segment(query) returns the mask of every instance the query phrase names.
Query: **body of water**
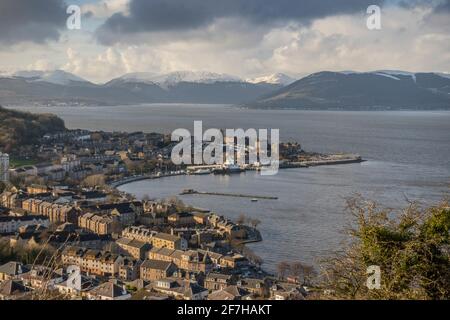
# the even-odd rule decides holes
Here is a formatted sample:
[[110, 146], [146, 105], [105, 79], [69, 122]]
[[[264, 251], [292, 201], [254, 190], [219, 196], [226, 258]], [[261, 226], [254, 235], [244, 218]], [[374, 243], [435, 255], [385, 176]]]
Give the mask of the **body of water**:
[[75, 108], [67, 107], [35, 108], [31, 107], [15, 108], [35, 112], [52, 112], [62, 117], [69, 128], [81, 128], [93, 130], [163, 132], [168, 133], [177, 128], [192, 129], [194, 120], [203, 120], [203, 128], [279, 128], [282, 140], [297, 140], [307, 151], [332, 152], [351, 152], [360, 154], [367, 163], [282, 170], [276, 176], [261, 176], [253, 172], [229, 176], [182, 176], [136, 182], [119, 188], [141, 197], [148, 194], [151, 198], [163, 198], [178, 194], [182, 189], [191, 188], [203, 191], [230, 192], [277, 196], [279, 200], [261, 200], [252, 203], [250, 199], [195, 195], [180, 196], [183, 201], [198, 207], [207, 208], [234, 219], [241, 214], [261, 220], [260, 228], [264, 241], [251, 245], [255, 252], [263, 258], [267, 269], [274, 271], [277, 262], [284, 260], [299, 260], [312, 264], [332, 250], [339, 249], [345, 237], [343, 231], [349, 220], [349, 214], [345, 210], [345, 198], [359, 193], [388, 207], [399, 208], [407, 204], [407, 199], [418, 201], [425, 204], [437, 202], [449, 194], [450, 178], [450, 112], [411, 112], [407, 111], [373, 112], [266, 110], [248, 110], [216, 105], [149, 105], [143, 106], [93, 107]]

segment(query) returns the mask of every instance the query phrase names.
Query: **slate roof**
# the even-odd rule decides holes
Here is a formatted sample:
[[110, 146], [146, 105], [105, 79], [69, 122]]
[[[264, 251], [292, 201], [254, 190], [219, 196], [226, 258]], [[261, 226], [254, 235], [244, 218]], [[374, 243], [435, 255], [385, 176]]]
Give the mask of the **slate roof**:
[[0, 273], [2, 273], [6, 274], [10, 276], [16, 276], [18, 275], [29, 271], [29, 269], [18, 262], [11, 261], [1, 266], [0, 267]]
[[124, 288], [111, 282], [106, 282], [91, 290], [90, 293], [97, 296], [101, 296], [105, 297], [114, 298], [124, 296], [130, 294]]
[[169, 261], [165, 261], [149, 259], [147, 260], [146, 260], [142, 263], [141, 267], [151, 269], [161, 270], [166, 271], [173, 263]]
[[11, 296], [30, 291], [30, 289], [24, 286], [22, 282], [17, 280], [7, 280], [0, 284], [0, 295], [5, 296]]

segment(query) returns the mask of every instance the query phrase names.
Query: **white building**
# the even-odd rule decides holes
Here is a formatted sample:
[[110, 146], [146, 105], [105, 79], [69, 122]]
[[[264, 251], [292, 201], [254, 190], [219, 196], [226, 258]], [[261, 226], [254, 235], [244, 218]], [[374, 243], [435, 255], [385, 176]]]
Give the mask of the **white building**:
[[28, 225], [40, 225], [48, 228], [49, 224], [49, 218], [42, 216], [35, 216], [32, 215], [28, 216], [17, 217], [13, 216], [0, 216], [0, 234], [7, 233], [13, 233], [18, 231], [20, 227]]
[[5, 153], [0, 152], [0, 181], [5, 182], [9, 181], [9, 155]]

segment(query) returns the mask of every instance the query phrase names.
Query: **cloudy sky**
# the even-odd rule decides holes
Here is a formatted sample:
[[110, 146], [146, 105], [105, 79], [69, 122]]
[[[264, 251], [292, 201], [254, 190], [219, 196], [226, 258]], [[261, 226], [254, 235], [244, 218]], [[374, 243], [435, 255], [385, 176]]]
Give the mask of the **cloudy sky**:
[[[245, 78], [280, 72], [296, 77], [323, 70], [349, 70], [364, 71], [385, 69], [450, 72], [450, 0], [246, 0], [18, 0], [0, 0], [0, 72], [13, 72], [19, 70], [42, 70], [63, 69], [95, 82], [102, 82], [129, 72], [147, 72], [162, 73], [180, 70], [209, 71], [235, 75]], [[368, 6], [374, 4], [382, 7], [382, 30], [369, 30], [366, 25]], [[68, 5], [79, 5], [82, 13], [80, 30], [69, 30], [66, 26]]]

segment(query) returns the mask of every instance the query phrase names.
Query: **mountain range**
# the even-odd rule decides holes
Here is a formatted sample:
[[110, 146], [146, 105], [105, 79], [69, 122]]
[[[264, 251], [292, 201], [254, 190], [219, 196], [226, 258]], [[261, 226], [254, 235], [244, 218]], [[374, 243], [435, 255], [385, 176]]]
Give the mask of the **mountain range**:
[[312, 74], [255, 101], [248, 104], [247, 107], [258, 108], [283, 108], [306, 109], [366, 109], [370, 110], [379, 109], [450, 109], [450, 76], [446, 74], [430, 73], [415, 73], [385, 70], [379, 71], [362, 73], [349, 71], [345, 72], [321, 72]]
[[[70, 73], [60, 70], [50, 72], [34, 71], [22, 71], [9, 75], [0, 76], [0, 103], [6, 105], [22, 104], [27, 103], [50, 105], [66, 104], [77, 105], [107, 105], [153, 103], [196, 103], [239, 104], [251, 102], [278, 89], [282, 88], [284, 84], [276, 82], [277, 77], [269, 77], [272, 81], [249, 82], [238, 77], [222, 74], [206, 72], [179, 71], [160, 75], [146, 72], [126, 74], [102, 84], [95, 84]], [[280, 81], [288, 78], [279, 76]]]
[[415, 73], [385, 70], [370, 72], [355, 72], [351, 71], [335, 72], [318, 72], [297, 80], [283, 74], [276, 74], [247, 79], [243, 79], [231, 75], [208, 72], [178, 71], [165, 74], [159, 74], [144, 72], [126, 74], [102, 84], [95, 84], [73, 74], [60, 70], [54, 71], [20, 71], [13, 74], [0, 76], [0, 104], [9, 105], [26, 104], [49, 105], [110, 105], [152, 103], [191, 103], [232, 104], [252, 108], [336, 109], [450, 109], [450, 75], [435, 73]]

